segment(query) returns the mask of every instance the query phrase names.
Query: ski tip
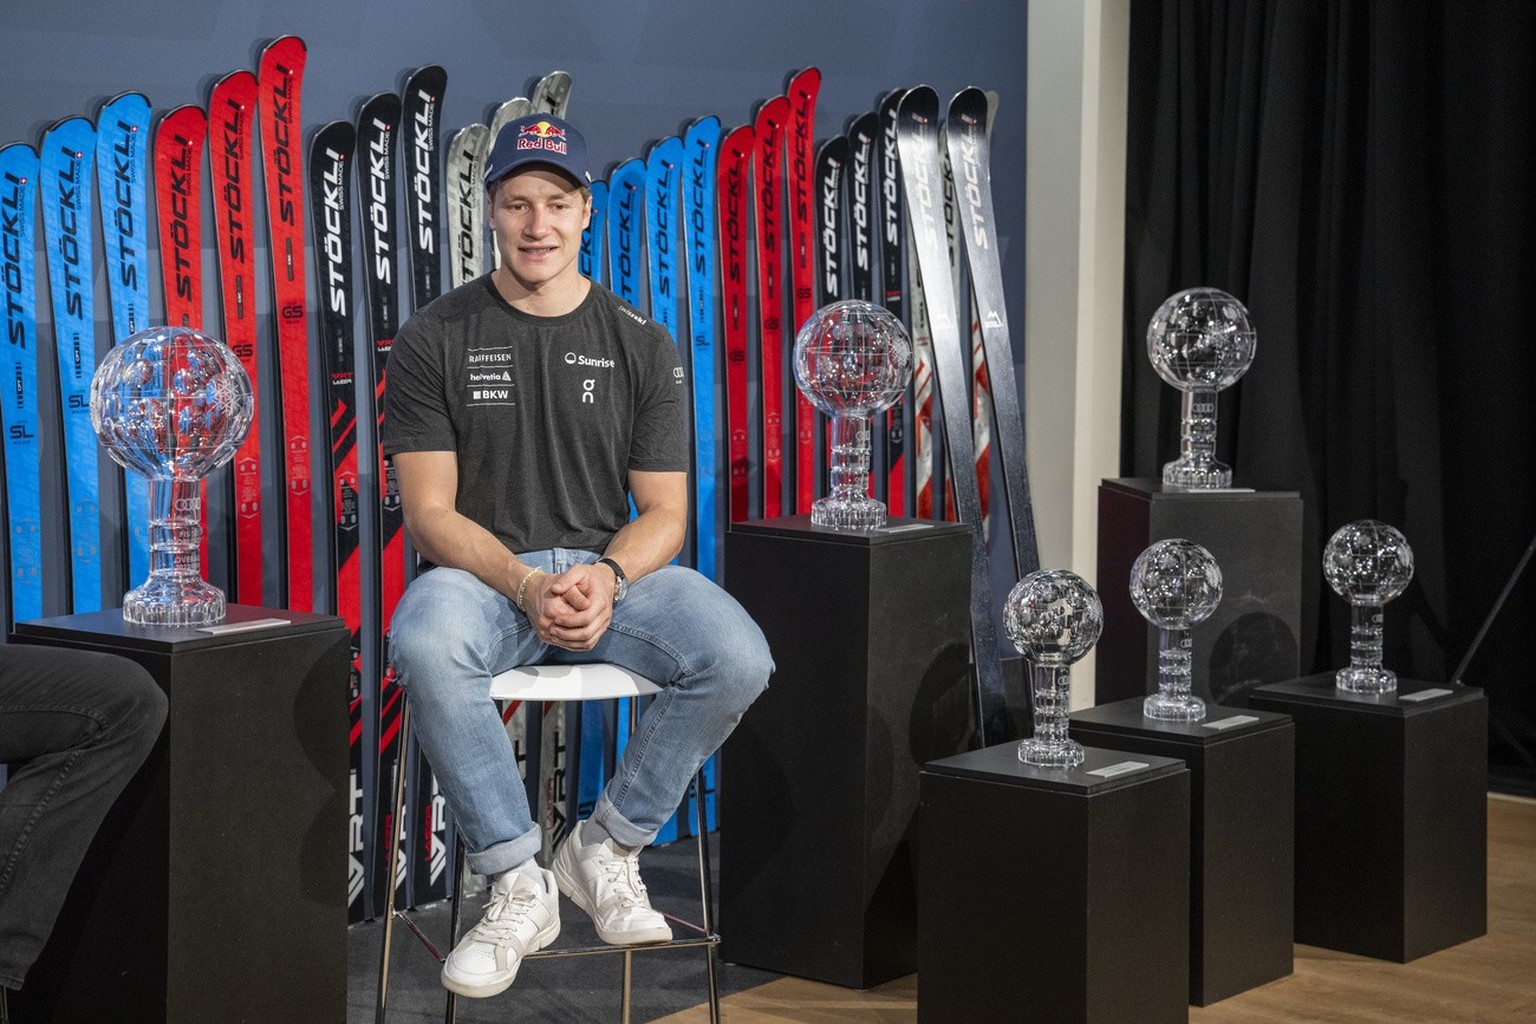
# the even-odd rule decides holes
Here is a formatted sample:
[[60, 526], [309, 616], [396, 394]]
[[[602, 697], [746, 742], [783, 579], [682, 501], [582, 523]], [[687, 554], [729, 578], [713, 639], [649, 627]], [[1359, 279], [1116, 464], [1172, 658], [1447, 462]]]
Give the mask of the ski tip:
[[359, 107], [356, 120], [360, 126], [364, 121], [379, 119], [392, 128], [399, 123], [401, 106], [399, 94], [393, 92], [379, 92], [363, 101]]
[[274, 38], [260, 47], [260, 55], [264, 57], [269, 53], [281, 54], [295, 52], [303, 54], [307, 52], [307, 46], [301, 37], [295, 34], [286, 34]]
[[815, 91], [821, 80], [821, 71], [814, 65], [790, 73], [786, 78], [786, 92], [794, 92]]
[[[25, 142], [13, 142], [4, 145], [0, 145], [0, 157], [4, 157], [5, 154], [12, 153], [12, 159], [16, 159], [18, 154], [24, 156], [29, 153], [34, 160], [37, 155], [37, 150], [31, 143]], [[25, 154], [20, 152], [25, 150]]]
[[440, 101], [445, 90], [447, 81], [447, 70], [440, 64], [426, 64], [406, 72], [402, 78], [400, 92], [404, 95], [416, 91], [425, 91], [433, 101]]
[[141, 107], [147, 111], [150, 106], [148, 98], [141, 92], [130, 90], [116, 94], [104, 101], [98, 109], [98, 115], [110, 109], [116, 109], [124, 106]]
[[248, 94], [249, 101], [254, 102], [257, 90], [257, 80], [255, 74], [246, 69], [236, 69], [214, 79], [207, 90], [210, 107], [214, 105], [214, 93], [228, 94], [233, 91]]

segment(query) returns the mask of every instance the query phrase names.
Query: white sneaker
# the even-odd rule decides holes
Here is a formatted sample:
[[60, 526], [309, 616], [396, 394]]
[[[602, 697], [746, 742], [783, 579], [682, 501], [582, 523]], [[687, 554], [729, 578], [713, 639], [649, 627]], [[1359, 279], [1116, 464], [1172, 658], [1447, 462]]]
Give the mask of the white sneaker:
[[663, 915], [650, 906], [646, 888], [639, 875], [638, 850], [628, 855], [610, 838], [596, 844], [583, 845], [580, 838], [581, 828], [578, 824], [557, 849], [551, 869], [560, 890], [591, 917], [599, 935], [606, 943], [624, 945], [663, 942], [672, 939], [672, 932]]
[[538, 877], [520, 872], [506, 872], [493, 883], [485, 914], [479, 923], [463, 937], [445, 961], [441, 976], [443, 986], [461, 995], [477, 998], [494, 996], [504, 991], [513, 983], [523, 956], [543, 948], [559, 935], [560, 925], [557, 891], [554, 878], [549, 870], [537, 869]]

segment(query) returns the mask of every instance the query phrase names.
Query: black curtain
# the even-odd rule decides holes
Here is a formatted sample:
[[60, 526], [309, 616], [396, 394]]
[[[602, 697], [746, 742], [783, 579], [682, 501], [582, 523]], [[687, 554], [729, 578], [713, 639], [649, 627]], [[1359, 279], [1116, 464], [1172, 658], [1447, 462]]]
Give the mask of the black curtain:
[[[1536, 238], [1536, 4], [1504, 0], [1446, 0], [1442, 3], [1272, 0], [1133, 0], [1130, 43], [1124, 411], [1121, 472], [1155, 477], [1178, 450], [1178, 393], [1158, 380], [1145, 355], [1145, 328], [1155, 308], [1174, 291], [1198, 285], [1222, 288], [1245, 302], [1257, 332], [1257, 357], [1247, 376], [1221, 397], [1218, 450], [1240, 486], [1300, 492], [1305, 504], [1302, 669], [1319, 672], [1348, 663], [1348, 607], [1321, 580], [1320, 551], [1333, 530], [1355, 518], [1377, 518], [1401, 528], [1414, 550], [1417, 574], [1405, 594], [1386, 608], [1386, 665], [1408, 679], [1445, 680], [1454, 671], [1536, 530], [1536, 276], [1532, 251]], [[1492, 714], [1490, 764], [1531, 767], [1536, 735], [1536, 565], [1513, 594], [1463, 681], [1487, 688]]]

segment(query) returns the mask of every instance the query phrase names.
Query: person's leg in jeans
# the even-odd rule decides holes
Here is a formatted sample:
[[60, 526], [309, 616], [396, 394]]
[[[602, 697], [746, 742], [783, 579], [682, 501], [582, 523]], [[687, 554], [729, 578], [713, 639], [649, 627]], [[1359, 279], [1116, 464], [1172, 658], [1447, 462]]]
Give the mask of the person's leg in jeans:
[[102, 653], [15, 644], [0, 646], [0, 761], [11, 763], [11, 774], [0, 796], [0, 985], [17, 989], [48, 938], [79, 865], [109, 808], [152, 750], [167, 715], [166, 697], [146, 670], [127, 659]]
[[691, 568], [666, 566], [632, 584], [626, 599], [615, 609], [611, 626], [591, 652], [551, 651], [548, 661], [558, 662], [607, 661], [632, 670], [662, 685], [662, 692], [651, 700], [593, 812], [593, 820], [624, 846], [646, 846], [676, 810], [699, 767], [723, 744], [752, 702], [765, 689], [774, 666], [764, 635], [733, 597]]
[[663, 687], [650, 701], [592, 815], [569, 834], [557, 850], [550, 868], [560, 889], [591, 917], [600, 937], [611, 944], [632, 944], [665, 941], [673, 937], [665, 917], [652, 908], [639, 869], [639, 854], [678, 807], [689, 784], [704, 761], [719, 748], [768, 681], [774, 666], [762, 632], [734, 599], [697, 572], [679, 566], [666, 566], [632, 584], [625, 600], [615, 607], [611, 624], [591, 652], [552, 651], [551, 662], [609, 661], [648, 677]]

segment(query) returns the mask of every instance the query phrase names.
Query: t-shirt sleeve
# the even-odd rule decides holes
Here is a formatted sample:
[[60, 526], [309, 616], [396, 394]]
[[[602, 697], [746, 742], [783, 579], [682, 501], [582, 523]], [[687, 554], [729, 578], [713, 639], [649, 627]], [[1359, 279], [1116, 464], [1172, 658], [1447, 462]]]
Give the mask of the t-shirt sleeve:
[[628, 470], [647, 472], [686, 472], [689, 467], [686, 403], [686, 391], [677, 347], [662, 333], [653, 348], [639, 387]]
[[456, 435], [446, 403], [441, 350], [444, 342], [444, 326], [441, 321], [417, 315], [408, 320], [393, 343], [385, 373], [384, 412], [380, 434], [385, 456], [404, 451], [450, 451], [456, 449]]

